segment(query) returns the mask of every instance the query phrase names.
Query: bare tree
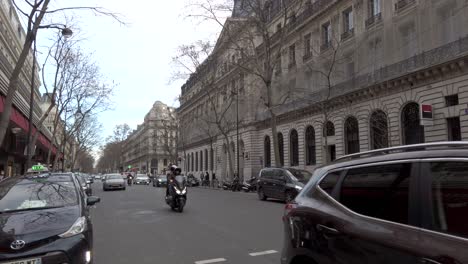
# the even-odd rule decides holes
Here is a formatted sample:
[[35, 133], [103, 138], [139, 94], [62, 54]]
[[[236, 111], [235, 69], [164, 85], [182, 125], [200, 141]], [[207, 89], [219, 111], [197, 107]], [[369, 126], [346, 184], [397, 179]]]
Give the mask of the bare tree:
[[98, 161], [97, 167], [99, 171], [104, 172], [109, 172], [118, 170], [121, 165], [122, 159], [123, 146], [124, 142], [127, 138], [131, 132], [131, 130], [128, 124], [120, 124], [115, 127], [112, 135], [107, 138], [105, 145], [101, 147], [100, 154]]
[[8, 90], [4, 104], [4, 109], [0, 116], [0, 142], [4, 141], [12, 110], [13, 100], [20, 83], [20, 76], [27, 58], [30, 54], [32, 44], [35, 40], [39, 29], [55, 28], [56, 29], [64, 30], [67, 26], [60, 23], [52, 22], [47, 24], [43, 24], [44, 18], [51, 18], [48, 20], [53, 21], [52, 15], [56, 13], [62, 13], [71, 10], [87, 10], [95, 13], [101, 15], [109, 16], [118, 21], [124, 23], [118, 15], [108, 11], [101, 7], [88, 7], [84, 6], [76, 7], [67, 7], [55, 9], [49, 9], [50, 0], [36, 0], [32, 1], [26, 0], [13, 0], [12, 2], [20, 14], [25, 16], [26, 20], [26, 30], [25, 41], [22, 48], [11, 75], [9, 78]]
[[102, 125], [95, 116], [86, 116], [83, 121], [79, 129], [77, 129], [75, 134], [76, 146], [73, 153], [72, 158], [71, 169], [74, 170], [77, 159], [79, 157], [84, 153], [91, 152], [96, 145], [98, 145], [101, 140], [100, 135], [101, 130], [102, 132]]
[[[88, 117], [93, 116], [100, 112], [107, 110], [109, 106], [110, 97], [114, 88], [113, 84], [110, 85], [103, 82], [98, 66], [92, 61], [89, 56], [84, 54], [78, 50], [73, 50], [68, 53], [67, 60], [70, 60], [70, 67], [64, 68], [63, 74], [70, 77], [64, 77], [63, 87], [63, 91], [58, 94], [58, 110], [61, 114], [59, 122], [63, 122], [63, 139], [60, 146], [62, 153], [65, 153], [65, 147], [68, 139], [76, 138], [76, 133], [82, 128], [83, 124]], [[54, 163], [55, 165], [60, 155], [56, 155]]]

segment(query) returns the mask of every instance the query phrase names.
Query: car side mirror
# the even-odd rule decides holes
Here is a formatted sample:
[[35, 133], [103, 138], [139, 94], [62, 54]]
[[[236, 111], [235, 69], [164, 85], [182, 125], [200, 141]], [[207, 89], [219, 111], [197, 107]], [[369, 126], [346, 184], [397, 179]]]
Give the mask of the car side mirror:
[[89, 196], [86, 201], [88, 206], [90, 206], [95, 205], [95, 204], [100, 202], [100, 198], [96, 196]]

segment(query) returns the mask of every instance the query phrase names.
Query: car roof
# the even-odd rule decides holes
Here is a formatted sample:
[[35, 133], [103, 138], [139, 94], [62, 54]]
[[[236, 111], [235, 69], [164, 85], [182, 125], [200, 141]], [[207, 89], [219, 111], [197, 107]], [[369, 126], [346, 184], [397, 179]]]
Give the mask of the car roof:
[[454, 142], [446, 142], [447, 146], [442, 143], [438, 143], [420, 144], [407, 146], [403, 146], [366, 152], [357, 153], [352, 155], [344, 156], [329, 164], [317, 168], [323, 168], [327, 170], [331, 170], [340, 168], [365, 164], [376, 163], [390, 161], [424, 159], [437, 159], [460, 158], [468, 159], [468, 142], [458, 142], [458, 144], [450, 144]]

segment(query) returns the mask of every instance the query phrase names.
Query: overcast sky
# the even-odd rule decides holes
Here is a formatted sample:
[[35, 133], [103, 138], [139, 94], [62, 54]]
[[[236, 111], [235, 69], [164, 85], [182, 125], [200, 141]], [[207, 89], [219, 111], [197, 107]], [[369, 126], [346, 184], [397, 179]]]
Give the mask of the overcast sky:
[[[213, 23], [201, 23], [185, 17], [188, 12], [185, 0], [160, 1], [148, 0], [135, 0], [131, 1], [117, 0], [55, 0], [55, 8], [59, 4], [65, 6], [100, 6], [120, 14], [128, 25], [124, 26], [108, 17], [98, 16], [88, 11], [74, 11], [73, 16], [80, 29], [80, 37], [86, 38], [79, 46], [94, 54], [93, 58], [100, 66], [102, 73], [111, 82], [118, 83], [113, 100], [113, 109], [101, 114], [99, 119], [104, 124], [103, 138], [108, 137], [115, 125], [126, 123], [135, 129], [137, 124], [142, 123], [145, 115], [150, 109], [155, 101], [159, 100], [171, 106], [178, 106], [176, 99], [180, 92], [181, 81], [169, 84], [170, 77], [174, 70], [170, 60], [176, 53], [177, 47], [182, 44], [188, 44], [201, 39], [215, 39], [220, 27]], [[38, 38], [38, 46], [47, 42], [48, 32], [40, 31]]]

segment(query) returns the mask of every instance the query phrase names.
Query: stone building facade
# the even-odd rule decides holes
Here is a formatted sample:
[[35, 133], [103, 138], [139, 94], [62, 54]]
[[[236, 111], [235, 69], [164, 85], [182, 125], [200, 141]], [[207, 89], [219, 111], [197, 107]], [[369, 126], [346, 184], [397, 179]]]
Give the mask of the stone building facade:
[[175, 109], [166, 105], [158, 100], [144, 118], [144, 122], [137, 127], [127, 138], [124, 142], [122, 155], [124, 168], [129, 166], [133, 169], [143, 173], [149, 172], [153, 174], [157, 174], [167, 167], [170, 162], [175, 163], [177, 159], [176, 134], [177, 130], [175, 113]]
[[[405, 144], [453, 140], [468, 140], [468, 27], [468, 6], [461, 0], [426, 1], [420, 0], [324, 0], [306, 1], [295, 9], [291, 7], [287, 19], [273, 12], [274, 6], [281, 6], [281, 0], [268, 2], [273, 8], [269, 18], [271, 34], [284, 30], [288, 31], [281, 43], [282, 52], [273, 82], [277, 103], [284, 94], [291, 95], [288, 100], [277, 104], [274, 110], [277, 120], [277, 135], [272, 135], [270, 123], [271, 114], [263, 106], [259, 98], [264, 96], [254, 75], [246, 73], [242, 80], [245, 92], [240, 108], [245, 112], [237, 141], [237, 130], [230, 133], [235, 168], [239, 156], [239, 174], [247, 179], [256, 174], [265, 166], [289, 166], [311, 170], [338, 157], [356, 152]], [[205, 131], [192, 128], [200, 125], [181, 121], [181, 131], [192, 131], [191, 135], [183, 146], [179, 146], [179, 155], [184, 158], [181, 164], [186, 172], [198, 175], [201, 171], [212, 170], [223, 179], [227, 177], [229, 163], [226, 154], [226, 140], [218, 134], [210, 137]], [[193, 115], [202, 114], [205, 103], [203, 85], [191, 78], [182, 88], [182, 97], [179, 115], [181, 120], [194, 120]], [[272, 136], [277, 137], [280, 151], [280, 164], [275, 164]], [[217, 49], [216, 56], [227, 61], [231, 58], [229, 49]], [[241, 1], [236, 1], [233, 16], [240, 13], [247, 17], [249, 12], [239, 11]], [[232, 71], [226, 74], [240, 76]], [[222, 74], [218, 79], [229, 78]]]

